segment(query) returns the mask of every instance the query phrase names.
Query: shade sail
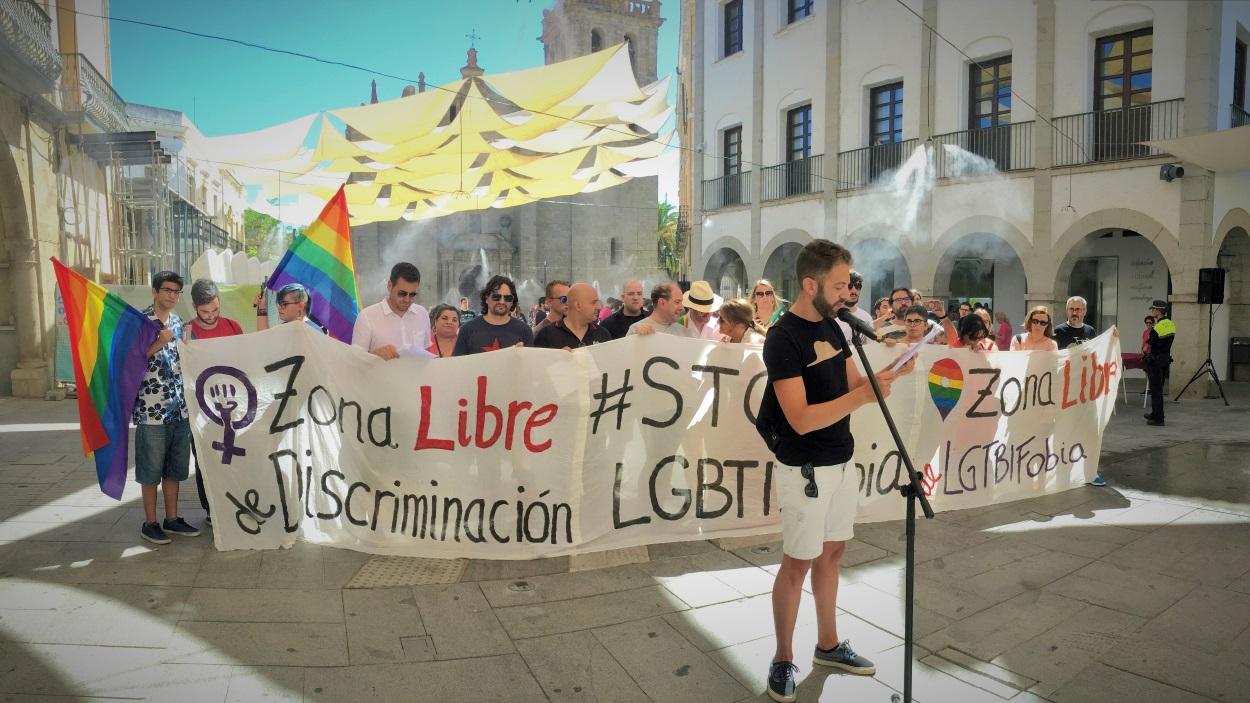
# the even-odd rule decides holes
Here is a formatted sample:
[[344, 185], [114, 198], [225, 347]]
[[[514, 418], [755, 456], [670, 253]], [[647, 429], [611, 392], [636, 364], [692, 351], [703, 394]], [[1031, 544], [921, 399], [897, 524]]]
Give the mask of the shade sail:
[[1250, 170], [1250, 125], [1222, 130], [1167, 140], [1148, 141], [1142, 143], [1156, 148], [1215, 173], [1227, 173]]
[[641, 87], [635, 80], [625, 44], [559, 63], [509, 73], [474, 75], [417, 94], [361, 106], [329, 110], [253, 133], [205, 139], [199, 147], [206, 157], [238, 164], [235, 175], [255, 193], [261, 209], [293, 222], [312, 218], [342, 184], [354, 224], [400, 219], [423, 219], [469, 210], [520, 205], [541, 199], [598, 191], [656, 171], [655, 160], [672, 147], [672, 134], [661, 134], [674, 112], [667, 102], [669, 78]]

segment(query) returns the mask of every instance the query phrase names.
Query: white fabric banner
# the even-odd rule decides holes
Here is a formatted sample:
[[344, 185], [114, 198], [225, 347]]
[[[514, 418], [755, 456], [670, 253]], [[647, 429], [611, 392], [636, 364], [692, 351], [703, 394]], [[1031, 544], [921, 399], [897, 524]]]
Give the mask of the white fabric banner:
[[[772, 457], [752, 424], [766, 385], [760, 347], [661, 337], [635, 337], [579, 350], [509, 349], [466, 357], [385, 361], [316, 333], [305, 325], [285, 325], [264, 332], [183, 345], [182, 364], [198, 457], [213, 510], [215, 545], [222, 550], [289, 547], [298, 539], [379, 554], [500, 559], [526, 559], [673, 541], [761, 534], [780, 530]], [[1109, 332], [1079, 347], [1056, 353], [979, 353], [926, 345], [913, 373], [895, 382], [888, 405], [936, 512], [1032, 497], [1080, 486], [1096, 473], [1103, 431], [1113, 409], [1120, 378], [1119, 339]], [[872, 403], [852, 415], [861, 522], [901, 518], [905, 503], [895, 489], [905, 474], [879, 408]], [[882, 368], [902, 350], [869, 345], [873, 368]]]

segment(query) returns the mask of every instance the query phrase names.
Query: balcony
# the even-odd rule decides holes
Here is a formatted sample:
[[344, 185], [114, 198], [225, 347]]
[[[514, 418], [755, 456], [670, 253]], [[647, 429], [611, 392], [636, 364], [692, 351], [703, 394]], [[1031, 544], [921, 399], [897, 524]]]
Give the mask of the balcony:
[[125, 103], [108, 82], [83, 54], [60, 54], [64, 68], [61, 80], [62, 111], [68, 114], [85, 117], [103, 132], [119, 132], [129, 130]]
[[768, 201], [822, 192], [824, 188], [823, 163], [823, 155], [817, 155], [798, 159], [762, 169], [763, 187], [762, 201]]
[[30, 0], [0, 0], [0, 66], [5, 67], [4, 73], [10, 75], [17, 88], [35, 95], [51, 93], [62, 70], [62, 61], [51, 31], [51, 19], [40, 6]]
[[712, 210], [748, 204], [751, 202], [751, 172], [747, 171], [703, 182], [703, 210]]
[[1053, 162], [1055, 166], [1067, 166], [1148, 158], [1164, 155], [1161, 150], [1141, 144], [1145, 141], [1170, 139], [1181, 136], [1183, 131], [1183, 99], [1175, 99], [1111, 110], [1089, 112], [1059, 117], [1053, 120], [1056, 132], [1053, 136]]
[[1006, 172], [1033, 168], [1033, 122], [1023, 122], [937, 135], [933, 137], [936, 174], [938, 178], [984, 175], [997, 171]]
[[838, 153], [837, 190], [843, 191], [867, 187], [883, 175], [895, 170], [908, 159], [920, 143], [916, 138], [900, 142], [877, 145]]
[[1250, 124], [1250, 113], [1244, 108], [1233, 103], [1230, 107], [1230, 127], [1234, 128]]

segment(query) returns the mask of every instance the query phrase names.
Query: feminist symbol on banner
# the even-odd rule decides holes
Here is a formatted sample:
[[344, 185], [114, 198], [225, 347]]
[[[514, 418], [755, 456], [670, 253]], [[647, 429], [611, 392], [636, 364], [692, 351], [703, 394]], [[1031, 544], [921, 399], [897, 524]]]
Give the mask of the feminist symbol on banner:
[[[222, 464], [231, 464], [233, 456], [246, 456], [246, 450], [235, 445], [235, 431], [251, 424], [255, 418], [257, 407], [257, 392], [246, 375], [238, 369], [227, 366], [213, 366], [202, 372], [196, 381], [196, 398], [203, 413], [210, 421], [223, 427], [223, 437], [221, 441], [212, 441], [211, 448], [222, 452]], [[220, 381], [210, 386], [207, 382], [215, 373], [237, 380], [238, 385]], [[242, 417], [236, 420], [234, 415], [239, 406], [241, 389], [245, 394], [245, 403]], [[205, 399], [206, 387], [211, 398], [211, 405]]]
[[945, 358], [934, 363], [928, 375], [928, 385], [932, 399], [944, 421], [957, 404], [961, 394], [963, 383], [963, 373], [957, 362], [950, 358]]

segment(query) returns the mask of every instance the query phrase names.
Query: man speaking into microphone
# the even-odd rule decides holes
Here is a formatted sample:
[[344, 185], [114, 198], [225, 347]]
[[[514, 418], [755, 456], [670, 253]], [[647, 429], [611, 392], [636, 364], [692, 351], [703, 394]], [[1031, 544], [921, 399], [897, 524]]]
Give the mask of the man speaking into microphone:
[[[818, 238], [805, 246], [797, 258], [796, 271], [800, 289], [792, 306], [769, 331], [762, 351], [768, 379], [756, 426], [777, 458], [777, 489], [783, 524], [783, 558], [772, 593], [776, 646], [768, 677], [768, 694], [775, 701], [795, 701], [793, 638], [804, 580], [809, 572], [816, 605], [818, 638], [813, 663], [861, 675], [875, 674], [874, 664], [851, 649], [849, 641], [839, 640], [836, 623], [839, 566], [848, 540], [852, 539], [858, 492], [858, 474], [850, 462], [855, 448], [849, 424], [852, 411], [875, 400], [871, 386], [852, 361], [848, 344], [834, 317], [847, 298], [851, 263], [850, 251], [830, 241]], [[894, 378], [913, 369], [914, 360], [897, 371], [886, 370], [875, 374], [883, 394], [887, 396]]]

